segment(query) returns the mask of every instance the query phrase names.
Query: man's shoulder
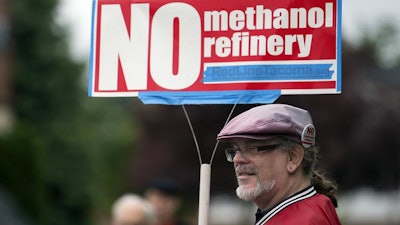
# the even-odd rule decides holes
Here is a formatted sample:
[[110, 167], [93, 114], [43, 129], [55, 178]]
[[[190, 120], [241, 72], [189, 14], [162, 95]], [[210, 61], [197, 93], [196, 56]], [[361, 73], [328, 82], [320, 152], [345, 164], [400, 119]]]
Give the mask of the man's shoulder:
[[302, 200], [290, 205], [275, 215], [267, 224], [269, 225], [278, 224], [282, 225], [291, 224], [304, 224], [311, 225], [309, 224], [322, 225], [340, 225], [335, 209], [329, 198], [326, 196], [321, 194], [317, 194], [313, 196]]

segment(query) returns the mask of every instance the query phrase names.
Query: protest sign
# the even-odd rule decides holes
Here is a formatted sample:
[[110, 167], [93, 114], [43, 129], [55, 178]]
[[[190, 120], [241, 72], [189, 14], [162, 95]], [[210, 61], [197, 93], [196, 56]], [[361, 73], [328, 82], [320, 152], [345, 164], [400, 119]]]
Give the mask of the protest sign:
[[177, 2], [164, 0], [94, 0], [93, 5], [89, 95], [99, 97], [137, 96], [145, 103], [164, 104], [230, 104], [271, 103], [281, 95], [298, 94], [335, 94], [341, 92], [341, 0], [300, 1], [284, 0], [261, 0], [239, 1], [222, 0], [216, 1], [204, 0], [200, 1], [186, 0]]

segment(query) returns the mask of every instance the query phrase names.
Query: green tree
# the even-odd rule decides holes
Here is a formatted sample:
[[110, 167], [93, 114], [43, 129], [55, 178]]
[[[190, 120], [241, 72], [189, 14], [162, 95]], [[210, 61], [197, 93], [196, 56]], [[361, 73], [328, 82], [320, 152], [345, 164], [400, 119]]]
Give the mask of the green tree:
[[88, 98], [82, 80], [82, 75], [86, 73], [84, 63], [76, 63], [68, 53], [67, 31], [55, 24], [54, 15], [58, 0], [38, 0], [36, 1], [12, 1], [13, 9], [12, 36], [14, 57], [13, 68], [14, 97], [12, 101], [17, 121], [12, 133], [0, 138], [0, 183], [17, 201], [30, 220], [32, 224], [82, 225], [91, 223], [94, 212], [104, 210], [116, 193], [125, 189], [121, 171], [134, 142], [133, 120], [129, 109], [133, 104], [132, 100], [124, 99], [116, 100]]
[[399, 46], [400, 40], [400, 30], [396, 24], [389, 18], [387, 18], [383, 20], [382, 19], [379, 26], [375, 28], [365, 26], [362, 31], [362, 35], [359, 42], [358, 51], [366, 56], [370, 57], [374, 61], [378, 63], [382, 66], [386, 68], [394, 67], [399, 66], [400, 62]]

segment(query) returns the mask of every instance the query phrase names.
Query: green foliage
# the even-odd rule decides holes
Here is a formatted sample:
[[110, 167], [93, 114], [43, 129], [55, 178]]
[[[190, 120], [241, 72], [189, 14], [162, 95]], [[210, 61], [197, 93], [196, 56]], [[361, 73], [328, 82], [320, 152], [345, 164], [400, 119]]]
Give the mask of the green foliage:
[[399, 52], [400, 50], [399, 46], [400, 40], [400, 31], [395, 23], [389, 18], [381, 21], [380, 25], [375, 30], [370, 27], [364, 27], [362, 37], [360, 43], [359, 50], [361, 50], [363, 54], [367, 55], [374, 61], [379, 63], [385, 67], [392, 67], [400, 65], [400, 56]]
[[86, 88], [82, 83], [82, 75], [87, 74], [83, 63], [74, 62], [70, 57], [66, 40], [66, 32], [55, 24], [53, 16], [58, 0], [38, 0], [36, 1], [13, 1], [13, 39], [15, 44], [13, 48], [14, 56], [14, 96], [13, 105], [17, 122], [12, 133], [0, 138], [0, 184], [13, 196], [30, 219], [32, 224], [48, 225], [52, 224], [63, 225], [79, 225], [90, 224], [94, 212], [108, 210], [109, 203], [118, 191], [126, 189], [121, 174], [124, 170], [123, 166], [129, 157], [134, 140], [134, 123], [128, 107], [132, 106], [132, 99], [96, 99], [87, 97]]

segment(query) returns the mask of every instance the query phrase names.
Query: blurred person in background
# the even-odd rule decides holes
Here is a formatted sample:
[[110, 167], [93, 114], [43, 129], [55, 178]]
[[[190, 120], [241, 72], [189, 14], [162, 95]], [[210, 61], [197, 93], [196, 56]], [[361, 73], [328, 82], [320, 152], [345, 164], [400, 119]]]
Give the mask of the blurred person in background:
[[315, 145], [315, 129], [311, 116], [308, 111], [285, 104], [269, 104], [255, 107], [235, 117], [224, 126], [216, 138], [221, 141], [230, 142], [233, 147], [225, 150], [227, 161], [233, 162], [238, 184], [236, 193], [240, 199], [254, 202], [258, 207], [256, 214], [256, 225], [266, 224], [271, 225], [275, 224], [284, 225], [341, 225], [335, 210], [337, 203], [335, 195], [337, 188], [336, 183], [332, 180], [327, 178], [321, 170], [317, 168], [318, 158], [318, 149]]
[[153, 209], [150, 203], [146, 200], [140, 196], [135, 194], [125, 194], [119, 198], [115, 201], [112, 207], [112, 225], [150, 225], [153, 223], [155, 214]]
[[145, 191], [144, 196], [151, 204], [155, 210], [156, 217], [155, 221], [152, 225], [188, 225], [188, 223], [184, 221], [179, 217], [178, 212], [181, 206], [181, 189], [176, 182], [169, 179], [161, 178], [152, 181]]

